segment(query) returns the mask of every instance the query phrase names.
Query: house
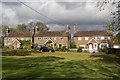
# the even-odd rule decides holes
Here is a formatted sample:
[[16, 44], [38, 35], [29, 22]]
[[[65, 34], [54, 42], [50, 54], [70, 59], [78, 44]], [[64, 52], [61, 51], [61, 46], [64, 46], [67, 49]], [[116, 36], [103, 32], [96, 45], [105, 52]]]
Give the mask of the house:
[[[76, 31], [76, 27], [74, 24], [74, 33], [73, 40], [75, 43], [77, 48], [82, 47], [83, 52], [84, 51], [93, 52], [97, 52], [101, 49], [106, 48], [104, 47], [108, 47], [112, 48], [113, 46], [113, 34], [112, 30], [95, 30], [83, 31]], [[110, 26], [110, 29], [111, 29], [112, 26]]]
[[8, 33], [8, 28], [6, 31], [6, 36], [4, 38], [4, 46], [12, 46], [16, 48], [16, 47], [19, 48], [21, 44], [19, 41], [20, 40], [29, 40], [33, 43], [37, 43], [39, 46], [43, 46], [44, 45], [48, 47], [52, 47], [55, 48], [53, 47], [58, 46], [59, 48], [63, 46], [69, 47], [68, 46], [67, 44], [70, 38], [69, 29], [70, 29], [68, 25], [67, 26], [67, 30], [65, 31], [44, 31], [38, 32], [38, 27], [36, 26], [35, 28], [33, 25], [33, 30], [32, 32], [28, 32], [14, 33]]
[[53, 47], [58, 46], [60, 49], [63, 45], [64, 46], [68, 47], [68, 42], [70, 38], [70, 36], [69, 29], [70, 29], [68, 25], [67, 26], [67, 30], [65, 31], [44, 31], [38, 32], [36, 29], [36, 32], [34, 36], [34, 43], [36, 43], [40, 46], [45, 45], [45, 46], [55, 48]]
[[9, 46], [7, 47], [13, 46], [15, 48], [19, 48], [21, 44], [19, 41], [20, 40], [30, 40], [32, 43], [33, 39], [33, 33], [31, 32], [27, 32], [13, 33], [8, 33], [8, 28], [6, 31], [6, 34], [4, 38], [4, 46]]

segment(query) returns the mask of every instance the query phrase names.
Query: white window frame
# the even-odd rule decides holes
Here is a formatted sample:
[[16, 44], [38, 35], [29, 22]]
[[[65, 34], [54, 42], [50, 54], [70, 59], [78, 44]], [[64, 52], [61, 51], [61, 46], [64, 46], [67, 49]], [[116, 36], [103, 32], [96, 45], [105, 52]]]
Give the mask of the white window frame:
[[101, 38], [102, 37], [97, 37], [97, 40], [100, 40]]
[[88, 37], [85, 37], [85, 40], [88, 40]]
[[12, 38], [12, 42], [14, 39], [15, 38]]
[[85, 49], [85, 45], [80, 45], [80, 47], [84, 47]]
[[100, 48], [104, 48], [105, 47], [101, 47], [103, 45], [107, 45], [107, 48], [109, 48], [109, 44], [107, 43], [101, 43], [100, 45]]
[[26, 39], [27, 40], [29, 40], [28, 36]]
[[62, 36], [61, 39], [62, 40], [64, 40]]
[[107, 38], [110, 40], [110, 37]]
[[41, 40], [41, 37], [38, 37], [38, 40]]
[[57, 40], [57, 37], [55, 37], [54, 40]]
[[44, 37], [44, 40], [47, 40], [47, 37]]
[[24, 40], [24, 38], [21, 38], [21, 40]]
[[80, 37], [78, 37], [78, 40], [82, 40], [82, 38]]
[[104, 40], [104, 37], [101, 37], [102, 40]]

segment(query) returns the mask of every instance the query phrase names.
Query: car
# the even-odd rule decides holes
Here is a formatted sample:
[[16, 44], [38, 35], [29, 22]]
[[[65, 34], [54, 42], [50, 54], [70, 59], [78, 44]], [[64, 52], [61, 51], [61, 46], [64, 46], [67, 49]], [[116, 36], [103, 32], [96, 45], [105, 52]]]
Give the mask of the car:
[[54, 52], [54, 49], [53, 49], [49, 47], [41, 47], [40, 50], [42, 52]]

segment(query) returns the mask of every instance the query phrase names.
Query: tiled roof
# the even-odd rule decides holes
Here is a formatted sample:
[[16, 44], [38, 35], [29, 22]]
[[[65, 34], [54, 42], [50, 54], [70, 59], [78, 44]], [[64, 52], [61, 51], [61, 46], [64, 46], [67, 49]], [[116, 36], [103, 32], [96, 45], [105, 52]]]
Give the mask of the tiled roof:
[[35, 34], [35, 37], [65, 37], [69, 36], [69, 32], [63, 31], [46, 31], [42, 32], [39, 32]]
[[19, 33], [8, 33], [8, 37], [32, 37], [32, 32], [21, 32]]
[[97, 36], [112, 36], [113, 35], [112, 31], [108, 30], [92, 30], [90, 31], [76, 31], [76, 33], [74, 33], [74, 37], [84, 37]]

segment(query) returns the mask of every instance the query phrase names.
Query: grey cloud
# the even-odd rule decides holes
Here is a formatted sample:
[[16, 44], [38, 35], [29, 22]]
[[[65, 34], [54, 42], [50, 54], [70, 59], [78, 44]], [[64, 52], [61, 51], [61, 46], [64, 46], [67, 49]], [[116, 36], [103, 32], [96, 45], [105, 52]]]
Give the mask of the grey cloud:
[[[32, 10], [25, 6], [20, 3], [15, 3], [7, 2], [9, 3], [4, 3], [2, 7], [3, 7], [3, 24], [9, 25], [12, 26], [16, 26], [18, 24], [22, 23], [26, 24], [31, 21], [36, 22], [36, 21], [40, 21], [44, 23], [49, 26], [51, 30], [65, 30], [66, 28], [66, 24], [70, 24], [68, 25], [73, 26], [73, 24], [77, 24], [81, 26], [78, 29], [82, 30], [87, 29], [99, 29], [104, 28], [100, 25], [104, 25], [108, 23], [108, 21], [107, 23], [109, 16], [105, 13], [109, 13], [109, 10], [107, 10], [96, 15], [95, 5], [94, 3], [86, 2], [54, 2], [37, 2], [31, 3], [26, 2], [26, 4], [30, 6], [41, 13], [47, 16], [51, 19], [49, 19], [40, 15]], [[55, 21], [51, 20], [52, 19], [56, 20]], [[93, 27], [91, 28], [91, 26], [95, 26]], [[8, 13], [10, 14], [7, 14]], [[72, 27], [71, 28], [72, 30]]]

